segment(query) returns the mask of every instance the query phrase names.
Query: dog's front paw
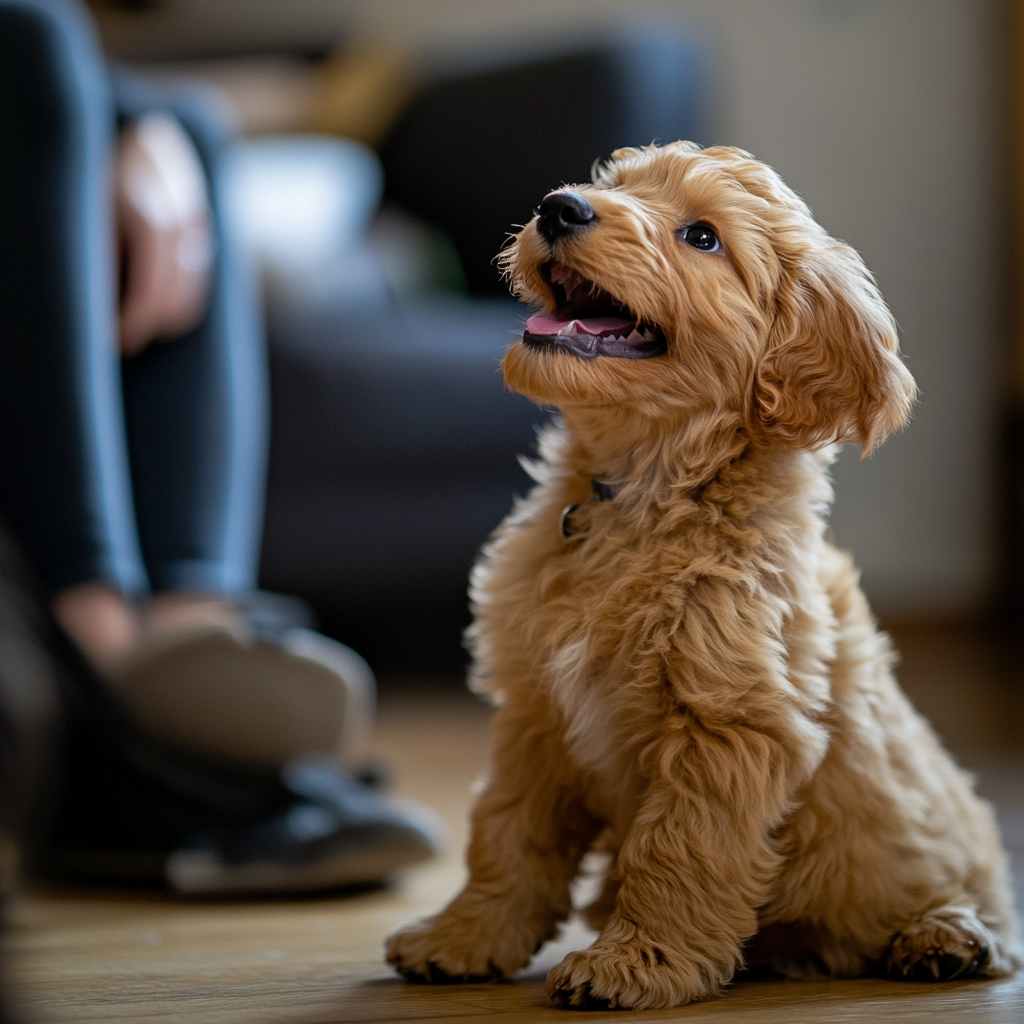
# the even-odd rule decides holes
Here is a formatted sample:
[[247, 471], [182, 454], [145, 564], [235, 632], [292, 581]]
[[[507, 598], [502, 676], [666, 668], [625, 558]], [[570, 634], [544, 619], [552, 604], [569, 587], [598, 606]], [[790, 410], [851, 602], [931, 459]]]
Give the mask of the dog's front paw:
[[672, 1007], [713, 997], [718, 994], [719, 984], [692, 966], [685, 957], [654, 944], [638, 940], [620, 943], [604, 943], [599, 941], [587, 950], [571, 953], [548, 974], [547, 993], [550, 999], [566, 1008], [592, 1010], [623, 1009], [641, 1010]]
[[432, 918], [402, 930], [390, 937], [386, 945], [386, 959], [409, 982], [425, 984], [450, 984], [501, 981], [509, 978], [526, 965], [548, 935], [538, 936], [520, 923], [503, 919], [499, 910], [492, 910], [490, 914], [472, 917], [463, 913], [453, 913], [449, 910]]
[[913, 980], [931, 982], [967, 979], [976, 976], [1000, 976], [1009, 972], [1009, 965], [1000, 950], [1001, 944], [970, 908], [946, 907], [924, 915], [903, 929], [893, 940], [886, 962], [886, 973], [892, 980]]

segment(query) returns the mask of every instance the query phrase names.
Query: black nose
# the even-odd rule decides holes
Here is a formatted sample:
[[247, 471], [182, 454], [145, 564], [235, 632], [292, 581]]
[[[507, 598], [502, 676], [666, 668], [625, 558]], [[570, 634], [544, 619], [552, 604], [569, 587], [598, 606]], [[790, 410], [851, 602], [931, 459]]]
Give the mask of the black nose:
[[593, 225], [597, 217], [592, 207], [586, 199], [572, 191], [557, 191], [549, 194], [543, 199], [538, 209], [538, 229], [546, 240], [550, 243], [561, 237], [578, 233]]

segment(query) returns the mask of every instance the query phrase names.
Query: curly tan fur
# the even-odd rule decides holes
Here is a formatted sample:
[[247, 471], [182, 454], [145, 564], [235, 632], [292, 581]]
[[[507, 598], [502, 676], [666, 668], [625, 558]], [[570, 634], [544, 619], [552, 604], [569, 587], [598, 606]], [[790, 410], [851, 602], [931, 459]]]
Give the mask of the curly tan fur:
[[[713, 997], [743, 965], [767, 965], [791, 975], [855, 976], [880, 967], [898, 976], [1005, 975], [1018, 963], [1006, 860], [991, 813], [898, 688], [888, 638], [875, 627], [850, 558], [825, 540], [833, 442], [854, 441], [866, 452], [907, 420], [916, 389], [898, 354], [896, 327], [859, 255], [827, 235], [773, 171], [740, 150], [679, 144], [616, 152], [591, 185], [573, 187], [597, 213], [592, 228], [547, 242], [532, 221], [502, 257], [517, 294], [552, 311], [556, 299], [541, 269], [555, 259], [625, 303], [639, 320], [662, 327], [669, 351], [651, 359], [592, 358], [515, 343], [502, 364], [508, 385], [563, 414], [541, 439], [535, 487], [498, 528], [473, 571], [472, 685], [496, 704], [490, 778], [473, 811], [468, 886], [441, 914], [391, 937], [387, 957], [405, 976], [426, 982], [511, 977], [570, 913], [569, 885], [596, 839], [614, 855], [602, 895], [586, 914], [601, 933], [591, 948], [570, 954], [548, 977], [551, 997], [569, 1006], [664, 1007]], [[722, 251], [703, 253], [679, 240], [679, 227], [698, 221], [714, 226]], [[590, 500], [592, 477], [614, 486], [614, 501]], [[570, 538], [559, 529], [562, 509], [575, 504]]]

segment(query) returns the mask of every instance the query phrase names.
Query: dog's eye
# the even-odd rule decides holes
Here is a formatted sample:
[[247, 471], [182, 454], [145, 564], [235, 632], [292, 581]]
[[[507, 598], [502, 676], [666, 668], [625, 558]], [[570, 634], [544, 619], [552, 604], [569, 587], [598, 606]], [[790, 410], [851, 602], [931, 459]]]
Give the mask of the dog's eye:
[[679, 233], [684, 241], [689, 245], [703, 252], [716, 252], [720, 247], [720, 241], [714, 229], [705, 223], [695, 223], [682, 228]]

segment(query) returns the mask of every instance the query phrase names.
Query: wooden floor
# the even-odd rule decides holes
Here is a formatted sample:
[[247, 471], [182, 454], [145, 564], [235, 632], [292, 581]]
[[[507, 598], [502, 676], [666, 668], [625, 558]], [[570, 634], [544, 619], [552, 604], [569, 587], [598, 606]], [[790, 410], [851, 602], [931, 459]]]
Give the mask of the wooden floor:
[[[51, 890], [26, 893], [13, 910], [9, 941], [11, 967], [27, 1023], [148, 1022], [219, 1024], [451, 1021], [461, 1024], [623, 1019], [616, 1013], [577, 1013], [549, 1008], [543, 993], [543, 975], [570, 949], [588, 944], [593, 936], [578, 924], [569, 925], [560, 941], [545, 948], [514, 984], [436, 988], [405, 985], [390, 973], [381, 960], [381, 941], [397, 926], [438, 907], [459, 888], [469, 787], [484, 765], [486, 710], [450, 686], [432, 694], [393, 690], [383, 698], [376, 746], [396, 768], [399, 792], [432, 804], [447, 820], [451, 832], [448, 852], [431, 864], [407, 872], [391, 890], [284, 902], [187, 903], [156, 894]], [[1024, 890], [1024, 688], [983, 637], [968, 630], [901, 630], [896, 637], [905, 653], [902, 678], [918, 705], [928, 713], [962, 762], [977, 770], [981, 789], [996, 802], [1015, 864], [1018, 892]], [[1014, 1024], [1024, 1023], [1024, 975], [1005, 983], [973, 982], [935, 986], [868, 981], [817, 983], [754, 983], [737, 985], [721, 1000], [675, 1010], [646, 1012], [642, 1021], [787, 1022], [903, 1021]]]

